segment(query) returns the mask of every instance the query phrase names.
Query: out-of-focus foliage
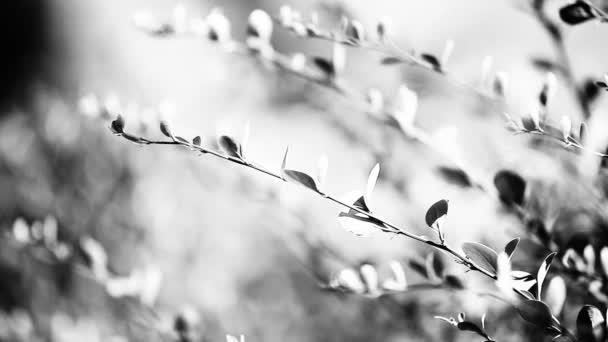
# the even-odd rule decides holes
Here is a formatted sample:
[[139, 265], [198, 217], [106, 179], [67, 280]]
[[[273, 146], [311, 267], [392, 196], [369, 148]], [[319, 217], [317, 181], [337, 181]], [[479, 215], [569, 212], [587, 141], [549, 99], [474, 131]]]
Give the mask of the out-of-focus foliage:
[[244, 334], [249, 341], [372, 340], [512, 340], [551, 339], [591, 341], [604, 340], [608, 264], [606, 198], [606, 99], [606, 16], [599, 1], [376, 1], [281, 3], [269, 1], [182, 2], [163, 1], [85, 2], [73, 0], [49, 3], [44, 6], [5, 5], [7, 50], [15, 52], [0, 61], [9, 72], [1, 92], [0, 148], [0, 341], [216, 341]]

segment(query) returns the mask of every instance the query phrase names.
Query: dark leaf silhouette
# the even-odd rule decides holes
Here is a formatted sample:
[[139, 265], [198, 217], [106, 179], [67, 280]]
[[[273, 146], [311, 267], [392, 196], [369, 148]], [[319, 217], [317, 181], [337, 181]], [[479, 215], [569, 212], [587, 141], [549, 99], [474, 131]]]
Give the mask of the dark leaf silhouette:
[[336, 71], [334, 67], [334, 64], [329, 60], [322, 57], [313, 57], [312, 61], [327, 77], [331, 77], [335, 76]]
[[518, 245], [520, 241], [520, 239], [519, 238], [515, 238], [508, 243], [507, 244], [504, 249], [504, 252], [511, 258]]
[[223, 152], [227, 154], [227, 155], [235, 158], [242, 159], [241, 153], [240, 151], [241, 149], [239, 144], [232, 138], [228, 136], [223, 135], [218, 138], [218, 143]]
[[592, 7], [585, 1], [579, 0], [563, 7], [559, 11], [559, 15], [562, 20], [570, 25], [574, 25], [582, 23], [592, 19], [596, 18], [596, 14]]
[[440, 62], [438, 58], [433, 55], [425, 53], [424, 53], [420, 55], [421, 58], [432, 66], [433, 70], [440, 72], [442, 71], [441, 63]]
[[448, 211], [448, 201], [443, 199], [442, 199], [431, 206], [427, 211], [425, 216], [425, 220], [428, 226], [431, 227], [435, 224], [437, 220], [446, 215]]
[[444, 167], [439, 167], [438, 170], [442, 176], [448, 180], [451, 183], [464, 187], [469, 187], [473, 185], [468, 175], [462, 170], [458, 168]]
[[494, 176], [494, 183], [498, 191], [501, 201], [508, 205], [516, 204], [523, 205], [526, 186], [526, 181], [516, 173], [508, 170], [501, 170]]
[[124, 118], [120, 115], [118, 115], [116, 119], [111, 122], [111, 126], [110, 127], [113, 133], [117, 134], [121, 134], [124, 133], [125, 122]]
[[401, 59], [397, 57], [388, 56], [390, 57], [385, 57], [381, 59], [381, 64], [384, 65], [391, 65], [404, 63], [405, 62]]

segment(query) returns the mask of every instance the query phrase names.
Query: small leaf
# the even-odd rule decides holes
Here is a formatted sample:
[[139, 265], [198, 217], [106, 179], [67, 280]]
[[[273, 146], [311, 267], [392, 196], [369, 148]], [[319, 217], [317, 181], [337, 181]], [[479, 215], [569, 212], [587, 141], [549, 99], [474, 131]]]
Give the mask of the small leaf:
[[546, 58], [540, 57], [535, 57], [537, 58], [532, 58], [532, 64], [537, 68], [542, 71], [548, 72], [549, 71], [555, 71], [561, 69], [561, 67], [555, 62]]
[[537, 300], [524, 300], [516, 307], [519, 313], [523, 319], [530, 323], [543, 328], [548, 328], [552, 326], [552, 315], [548, 306], [542, 302]]
[[606, 336], [606, 331], [605, 320], [599, 309], [591, 305], [585, 305], [579, 312], [576, 322], [577, 326], [577, 336], [579, 340], [587, 342], [603, 342]]
[[504, 251], [511, 260], [513, 254], [517, 247], [520, 241], [520, 238], [516, 238], [507, 243], [504, 249]]
[[508, 170], [501, 170], [494, 176], [494, 183], [498, 191], [500, 199], [506, 204], [509, 205], [513, 204], [522, 205], [524, 201], [526, 182], [523, 178], [516, 173]]
[[461, 279], [456, 276], [452, 275], [446, 275], [444, 278], [444, 284], [445, 284], [451, 288], [456, 289], [464, 289], [465, 287]]
[[424, 53], [420, 55], [421, 59], [422, 59], [431, 65], [433, 70], [440, 72], [442, 71], [442, 67], [438, 58], [433, 55], [425, 53]]
[[537, 299], [541, 301], [541, 298], [542, 286], [549, 269], [554, 258], [556, 254], [557, 253], [553, 252], [546, 257], [540, 267], [537, 273], [537, 288], [538, 286], [537, 295]]
[[193, 145], [197, 146], [201, 146], [201, 140], [202, 140], [200, 136], [197, 136], [193, 138], [192, 143]]
[[566, 298], [566, 285], [564, 280], [561, 276], [556, 276], [550, 280], [549, 284], [548, 284], [545, 296], [545, 303], [549, 306], [551, 310], [555, 315], [559, 315], [564, 305]]
[[484, 331], [478, 326], [476, 324], [469, 321], [462, 321], [464, 322], [460, 322], [457, 324], [457, 328], [462, 331], [468, 331], [473, 332], [485, 338], [488, 338]]
[[223, 135], [218, 138], [218, 143], [223, 152], [227, 154], [228, 156], [233, 157], [238, 159], [242, 159], [241, 150], [241, 148], [239, 144], [232, 138], [228, 136], [224, 135]]
[[365, 199], [366, 203], [370, 204], [371, 202], [371, 196], [374, 189], [376, 185], [379, 174], [380, 168], [379, 164], [376, 164], [372, 169], [368, 177], [367, 185], [366, 188]]
[[169, 138], [174, 139], [174, 137], [167, 122], [165, 121], [161, 121], [160, 124], [160, 130], [162, 134]]
[[416, 260], [412, 259], [408, 261], [408, 263], [409, 267], [424, 278], [429, 278], [427, 271], [426, 265]]
[[600, 251], [600, 261], [604, 274], [604, 275], [608, 275], [608, 247], [603, 247]]
[[440, 258], [434, 253], [429, 253], [425, 260], [425, 264], [426, 272], [433, 281], [440, 281], [443, 277], [444, 266]]
[[404, 63], [405, 62], [401, 59], [397, 57], [389, 56], [390, 57], [386, 57], [382, 58], [380, 63], [383, 65], [391, 65]]
[[474, 242], [466, 242], [462, 244], [462, 248], [466, 255], [468, 257], [477, 265], [485, 270], [490, 272], [496, 275], [497, 269], [497, 253], [490, 248], [482, 244]]
[[425, 217], [426, 224], [430, 227], [432, 227], [436, 224], [438, 220], [447, 215], [448, 211], [448, 201], [443, 199], [431, 205], [431, 207], [427, 211]]
[[559, 15], [562, 20], [567, 23], [571, 25], [576, 25], [592, 19], [596, 18], [596, 15], [593, 9], [586, 1], [579, 0], [563, 7], [559, 11]]
[[116, 119], [111, 122], [111, 126], [110, 127], [113, 133], [116, 134], [123, 134], [124, 132], [125, 122], [124, 118], [120, 115], [118, 115]]
[[288, 181], [294, 182], [304, 186], [314, 191], [319, 192], [317, 185], [315, 181], [312, 177], [305, 173], [300, 171], [286, 169], [282, 171]]
[[438, 170], [440, 174], [450, 182], [463, 187], [472, 187], [472, 182], [468, 175], [461, 169], [457, 168], [447, 167], [439, 167]]
[[313, 57], [312, 61], [325, 75], [327, 77], [331, 77], [335, 76], [336, 72], [334, 65], [332, 62], [322, 57]]

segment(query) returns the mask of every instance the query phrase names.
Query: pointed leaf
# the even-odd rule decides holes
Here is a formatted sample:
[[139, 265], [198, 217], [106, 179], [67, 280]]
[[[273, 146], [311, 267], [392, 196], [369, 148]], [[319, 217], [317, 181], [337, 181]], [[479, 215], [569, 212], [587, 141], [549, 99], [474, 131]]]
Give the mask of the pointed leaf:
[[462, 169], [449, 167], [439, 167], [438, 170], [441, 175], [449, 182], [464, 187], [471, 187], [473, 184], [469, 177]]
[[508, 256], [510, 260], [512, 256], [518, 245], [520, 241], [520, 238], [516, 238], [507, 243], [507, 244], [504, 249], [504, 251]]
[[556, 254], [557, 253], [553, 252], [546, 257], [540, 267], [537, 273], [537, 288], [538, 286], [537, 293], [537, 299], [541, 300], [541, 298], [542, 286], [549, 269], [554, 258]]
[[477, 265], [481, 267], [485, 270], [496, 274], [497, 270], [497, 253], [489, 247], [479, 243], [473, 242], [466, 242], [462, 244], [462, 248], [466, 255], [468, 257]]

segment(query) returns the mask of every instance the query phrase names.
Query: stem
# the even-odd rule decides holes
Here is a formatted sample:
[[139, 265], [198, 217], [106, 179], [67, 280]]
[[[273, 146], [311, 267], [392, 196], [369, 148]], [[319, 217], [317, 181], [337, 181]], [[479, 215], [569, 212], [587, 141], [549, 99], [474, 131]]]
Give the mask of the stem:
[[584, 119], [589, 119], [591, 115], [591, 111], [590, 106], [578, 86], [575, 77], [574, 72], [564, 40], [562, 32], [556, 24], [548, 17], [544, 11], [545, 0], [535, 0], [533, 4], [534, 14], [549, 36], [558, 59], [561, 70], [567, 85], [579, 106]]

